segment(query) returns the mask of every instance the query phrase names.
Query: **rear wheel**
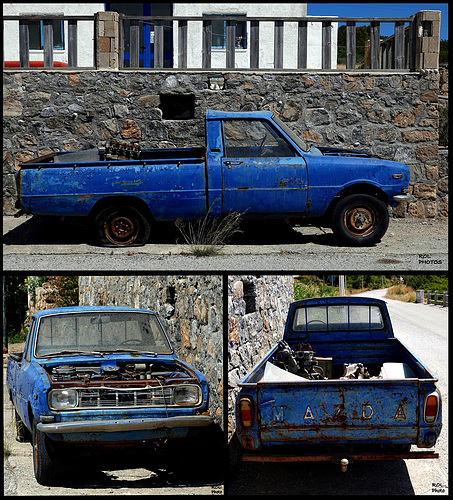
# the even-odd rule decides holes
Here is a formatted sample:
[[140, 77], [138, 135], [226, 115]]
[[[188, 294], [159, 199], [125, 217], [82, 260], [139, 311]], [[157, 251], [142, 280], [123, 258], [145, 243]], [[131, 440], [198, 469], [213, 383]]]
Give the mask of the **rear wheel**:
[[95, 223], [97, 238], [101, 246], [111, 247], [122, 246], [138, 246], [146, 244], [150, 234], [150, 226], [147, 220], [136, 208], [129, 206], [116, 206], [106, 208], [100, 211], [95, 218]]
[[370, 246], [380, 241], [388, 227], [389, 221], [389, 217], [386, 204], [382, 201], [372, 196], [363, 194], [353, 194], [340, 199], [334, 208], [332, 214], [332, 230], [344, 243], [354, 246]]

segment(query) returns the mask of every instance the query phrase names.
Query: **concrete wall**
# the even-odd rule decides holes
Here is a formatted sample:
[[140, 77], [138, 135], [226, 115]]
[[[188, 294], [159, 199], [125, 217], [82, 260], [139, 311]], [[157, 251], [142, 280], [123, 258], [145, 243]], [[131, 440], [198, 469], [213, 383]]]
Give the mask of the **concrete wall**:
[[228, 400], [228, 436], [231, 437], [235, 429], [235, 423], [234, 410], [236, 397], [239, 391], [238, 384], [257, 362], [259, 362], [275, 343], [282, 339], [289, 305], [294, 300], [293, 283], [293, 277], [288, 275], [284, 276], [278, 276], [264, 275], [260, 276], [246, 275], [240, 276], [231, 274], [228, 278]]
[[[411, 171], [410, 188], [418, 201], [394, 211], [399, 216], [434, 217], [448, 215], [448, 171], [439, 168], [438, 139], [438, 108], [439, 72], [426, 70], [419, 73], [277, 72], [255, 72], [251, 71], [229, 72], [177, 72], [167, 71], [145, 72], [110, 71], [6, 71], [3, 76], [4, 96], [3, 160], [4, 164], [4, 214], [14, 214], [15, 188], [13, 175], [19, 163], [55, 151], [83, 150], [96, 147], [110, 139], [139, 143], [144, 147], [204, 145], [204, 118], [207, 108], [230, 111], [271, 109], [278, 111], [285, 122], [309, 143], [342, 147], [356, 147], [365, 149], [380, 157], [409, 164]], [[193, 96], [194, 119], [165, 119], [162, 110], [162, 96], [167, 96], [173, 101], [184, 95]]]
[[217, 423], [223, 428], [223, 396], [224, 392], [223, 369], [223, 327], [222, 276], [211, 276], [179, 275], [177, 276], [79, 276], [79, 305], [116, 305], [150, 309], [158, 313], [171, 338], [178, 357], [199, 369], [206, 376], [210, 389], [210, 410]]

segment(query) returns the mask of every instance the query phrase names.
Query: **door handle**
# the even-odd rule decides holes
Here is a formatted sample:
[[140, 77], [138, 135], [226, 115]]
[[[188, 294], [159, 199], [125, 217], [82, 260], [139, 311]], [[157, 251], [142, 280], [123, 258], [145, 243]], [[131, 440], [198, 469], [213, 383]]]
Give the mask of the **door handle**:
[[224, 164], [229, 168], [231, 168], [233, 166], [237, 166], [243, 164], [243, 162], [241, 161], [225, 161]]

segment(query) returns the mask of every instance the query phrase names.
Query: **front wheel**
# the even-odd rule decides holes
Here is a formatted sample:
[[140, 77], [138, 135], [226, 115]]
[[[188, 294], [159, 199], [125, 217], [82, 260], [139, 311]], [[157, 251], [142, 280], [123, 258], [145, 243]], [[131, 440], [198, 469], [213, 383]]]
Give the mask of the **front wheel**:
[[56, 465], [53, 456], [53, 452], [51, 449], [49, 441], [45, 434], [37, 429], [37, 423], [35, 419], [33, 422], [32, 435], [33, 457], [34, 474], [38, 483], [42, 485], [51, 485], [56, 477], [55, 471]]
[[389, 218], [387, 207], [384, 202], [372, 196], [363, 194], [353, 194], [345, 197], [339, 200], [333, 210], [332, 215], [332, 229], [335, 235], [337, 236], [345, 243], [352, 246], [370, 246], [380, 241], [388, 228]]
[[146, 244], [150, 234], [150, 226], [147, 220], [136, 208], [128, 206], [117, 206], [115, 207], [109, 207], [102, 210], [98, 213], [95, 219], [95, 223], [97, 238], [100, 244], [105, 247], [128, 246], [138, 246]]

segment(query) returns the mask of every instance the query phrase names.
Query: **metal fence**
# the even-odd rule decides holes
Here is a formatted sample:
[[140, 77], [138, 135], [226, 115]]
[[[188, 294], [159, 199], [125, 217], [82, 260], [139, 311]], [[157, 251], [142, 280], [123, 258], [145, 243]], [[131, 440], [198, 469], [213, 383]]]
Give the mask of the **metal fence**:
[[[42, 22], [43, 58], [41, 68], [52, 68], [58, 65], [71, 69], [78, 68], [78, 24], [82, 21], [93, 22], [93, 68], [100, 68], [99, 52], [113, 52], [119, 57], [110, 59], [109, 63], [112, 69], [161, 69], [165, 67], [188, 69], [188, 48], [193, 49], [194, 38], [190, 38], [194, 26], [198, 32], [195, 50], [201, 53], [201, 69], [212, 70], [213, 38], [213, 23], [220, 21], [218, 16], [189, 17], [171, 16], [156, 17], [134, 16], [106, 12], [88, 16], [40, 15], [3, 16], [4, 22], [15, 21], [19, 23], [19, 69], [37, 65], [35, 61], [30, 61], [30, 24], [37, 21]], [[320, 45], [316, 49], [321, 52], [321, 67], [312, 69], [332, 69], [332, 56], [335, 60], [334, 30], [341, 23], [346, 23], [346, 70], [355, 70], [357, 63], [357, 51], [356, 32], [358, 24], [368, 24], [370, 28], [370, 38], [367, 53], [365, 69], [417, 70], [417, 52], [424, 50], [419, 41], [420, 37], [436, 38], [437, 30], [428, 24], [436, 22], [436, 16], [427, 21], [419, 15], [436, 11], [422, 11], [410, 17], [392, 18], [309, 17], [276, 19], [261, 17], [223, 16], [225, 61], [223, 69], [270, 69], [260, 67], [260, 50], [269, 36], [263, 37], [263, 24], [273, 24], [273, 69], [284, 69], [284, 55], [287, 50], [297, 51], [295, 70], [306, 70], [308, 65], [308, 36], [311, 25], [321, 29]], [[67, 64], [54, 64], [53, 21], [64, 21], [67, 32]], [[238, 28], [246, 25], [248, 59], [243, 68], [239, 67], [237, 55]], [[116, 14], [112, 24], [117, 24], [116, 32], [107, 38], [99, 27], [101, 14]], [[394, 24], [394, 34], [382, 44], [380, 35], [382, 22]], [[290, 26], [297, 29], [296, 42], [290, 42], [284, 37]], [[144, 47], [152, 44], [151, 57], [146, 60]], [[4, 25], [4, 42], [9, 35]], [[9, 67], [11, 61], [4, 61], [4, 67]], [[8, 43], [17, 43], [17, 41], [8, 39]]]

